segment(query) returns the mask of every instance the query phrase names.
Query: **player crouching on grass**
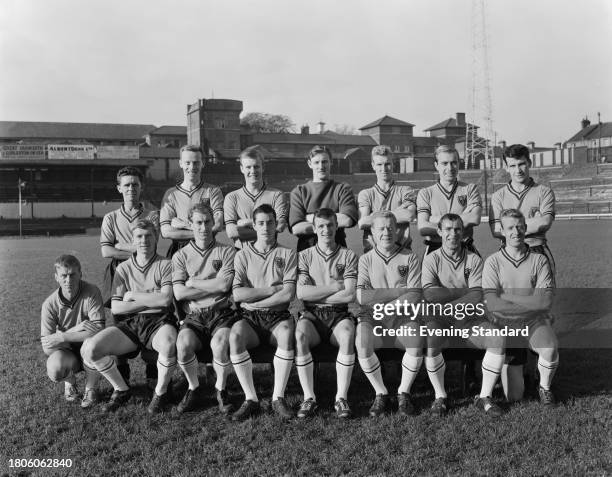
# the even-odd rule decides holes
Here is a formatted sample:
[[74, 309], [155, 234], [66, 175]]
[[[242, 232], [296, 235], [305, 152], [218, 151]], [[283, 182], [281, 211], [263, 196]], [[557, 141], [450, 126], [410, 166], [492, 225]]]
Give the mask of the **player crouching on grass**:
[[405, 303], [415, 304], [421, 302], [421, 267], [417, 256], [410, 250], [398, 244], [397, 224], [394, 214], [388, 210], [374, 213], [371, 230], [375, 243], [375, 248], [360, 257], [358, 270], [357, 301], [362, 306], [356, 331], [356, 349], [360, 365], [376, 392], [376, 397], [369, 411], [370, 416], [377, 417], [387, 412], [389, 402], [388, 391], [383, 382], [379, 359], [373, 350], [385, 347], [394, 347], [405, 351], [402, 361], [402, 375], [398, 393], [398, 413], [404, 416], [414, 414], [415, 410], [409, 392], [423, 361], [422, 353], [424, 341], [419, 332], [420, 317], [395, 314], [391, 316], [380, 316], [380, 311], [386, 304]]
[[241, 319], [232, 328], [230, 334], [230, 358], [246, 399], [242, 405], [232, 416], [232, 420], [243, 420], [259, 412], [260, 406], [253, 382], [253, 366], [248, 350], [264, 343], [277, 347], [273, 360], [274, 372], [274, 386], [272, 400], [272, 409], [285, 420], [293, 417], [294, 413], [283, 398], [294, 358], [294, 337], [295, 327], [293, 318], [288, 309], [295, 293], [297, 260], [295, 251], [278, 245], [276, 241], [276, 214], [271, 205], [263, 204], [253, 211], [253, 227], [258, 236], [256, 242], [247, 242], [236, 255], [234, 265], [233, 297], [235, 302], [240, 304]]
[[82, 363], [80, 349], [84, 340], [94, 335], [104, 328], [105, 322], [101, 292], [97, 287], [82, 280], [81, 264], [77, 258], [71, 255], [62, 255], [55, 260], [55, 279], [60, 287], [44, 301], [41, 311], [41, 342], [44, 353], [48, 356], [46, 364], [48, 377], [54, 382], [64, 381], [64, 395], [67, 402], [75, 402], [79, 397], [76, 385], [75, 374], [84, 368], [86, 375], [86, 384], [81, 404], [81, 408], [88, 408], [98, 401], [96, 387], [98, 375], [96, 370]]
[[[480, 256], [463, 246], [464, 225], [460, 215], [448, 213], [442, 216], [437, 226], [442, 242], [442, 247], [424, 257], [422, 271], [422, 283], [424, 299], [430, 303], [451, 304], [455, 310], [463, 310], [450, 317], [437, 315], [427, 317], [427, 329], [432, 330], [449, 328], [465, 330], [472, 330], [474, 326], [484, 329], [498, 328], [487, 320], [482, 303], [482, 277], [483, 261]], [[486, 350], [482, 363], [482, 385], [480, 394], [476, 399], [476, 404], [492, 417], [499, 417], [502, 413], [500, 408], [491, 401], [493, 389], [502, 369], [505, 357], [504, 350], [505, 341], [503, 336], [486, 336], [486, 333], [470, 333], [465, 341], [461, 338], [461, 347], [465, 343], [469, 347]], [[427, 334], [427, 352], [425, 363], [427, 371], [435, 392], [435, 399], [431, 409], [434, 415], [444, 415], [447, 411], [447, 396], [444, 384], [445, 363], [441, 350], [445, 337]]]
[[158, 378], [153, 397], [147, 409], [150, 414], [160, 412], [167, 399], [167, 388], [176, 365], [176, 324], [172, 312], [172, 262], [156, 254], [158, 233], [154, 224], [147, 219], [139, 219], [132, 227], [133, 243], [136, 247], [136, 253], [117, 267], [113, 283], [113, 291], [111, 311], [118, 318], [116, 325], [107, 328], [84, 343], [81, 351], [84, 361], [91, 364], [113, 385], [114, 391], [108, 403], [104, 407], [104, 411], [109, 412], [113, 411], [128, 401], [131, 391], [118, 371], [115, 361], [111, 355], [122, 355], [144, 348], [158, 352]]
[[229, 335], [231, 327], [236, 321], [235, 313], [230, 307], [231, 289], [234, 273], [233, 263], [235, 254], [234, 247], [216, 242], [213, 232], [214, 220], [212, 209], [207, 204], [197, 204], [188, 212], [188, 219], [194, 235], [194, 240], [174, 254], [172, 259], [173, 269], [172, 279], [174, 294], [186, 317], [181, 325], [176, 344], [177, 348], [178, 364], [188, 380], [188, 390], [176, 409], [180, 413], [192, 410], [196, 404], [199, 387], [197, 353], [210, 343], [213, 355], [213, 365], [217, 379], [215, 387], [218, 404], [222, 413], [228, 414], [232, 408], [226, 389], [226, 382], [231, 369], [229, 357]]
[[296, 326], [296, 364], [300, 383], [304, 392], [304, 399], [297, 414], [298, 418], [312, 417], [318, 408], [314, 392], [313, 359], [310, 350], [324, 341], [339, 348], [336, 364], [337, 382], [337, 392], [335, 400], [336, 417], [345, 418], [351, 417], [351, 411], [347, 401], [347, 395], [355, 360], [354, 344], [355, 334], [355, 320], [348, 310], [348, 304], [354, 301], [357, 276], [357, 258], [354, 252], [336, 243], [335, 236], [338, 225], [336, 215], [332, 209], [322, 208], [314, 213], [313, 224], [318, 244], [299, 253], [298, 272], [297, 297], [304, 301], [305, 311], [301, 313]]
[[[559, 363], [557, 338], [551, 325], [550, 310], [552, 306], [554, 291], [554, 279], [548, 259], [545, 255], [531, 252], [525, 241], [527, 227], [524, 215], [518, 209], [507, 209], [500, 214], [501, 232], [505, 239], [505, 247], [487, 258], [484, 265], [482, 282], [486, 306], [491, 320], [497, 324], [528, 331], [528, 347], [539, 355], [537, 367], [540, 375], [539, 396], [541, 403], [551, 407], [556, 402], [550, 389], [552, 380]], [[517, 374], [508, 374], [508, 382], [503, 382], [507, 400], [512, 401], [521, 399], [524, 391], [522, 368]]]

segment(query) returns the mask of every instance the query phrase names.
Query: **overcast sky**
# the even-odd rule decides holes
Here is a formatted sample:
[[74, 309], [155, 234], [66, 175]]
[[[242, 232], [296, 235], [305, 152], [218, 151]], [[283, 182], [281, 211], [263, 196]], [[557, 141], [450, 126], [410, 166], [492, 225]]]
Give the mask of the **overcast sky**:
[[[243, 100], [245, 113], [257, 111], [289, 115], [298, 126], [325, 121], [328, 127], [344, 123], [358, 128], [386, 114], [415, 124], [414, 135], [424, 135], [423, 130], [459, 112], [471, 113], [470, 91], [472, 79], [471, 0], [348, 0], [168, 1], [0, 0], [0, 120], [137, 123], [161, 125], [186, 125], [186, 105], [210, 96]], [[499, 138], [512, 142], [535, 141], [538, 146], [566, 140], [579, 130], [580, 119], [586, 114], [594, 123], [599, 110], [603, 121], [612, 121], [612, 0], [496, 0], [487, 2], [493, 124]]]

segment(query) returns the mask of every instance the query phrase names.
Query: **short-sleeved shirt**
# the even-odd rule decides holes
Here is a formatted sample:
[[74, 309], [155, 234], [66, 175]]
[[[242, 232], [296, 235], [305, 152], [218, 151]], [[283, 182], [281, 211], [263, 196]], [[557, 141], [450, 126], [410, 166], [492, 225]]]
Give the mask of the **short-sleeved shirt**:
[[[299, 253], [298, 264], [298, 284], [306, 285], [321, 286], [329, 285], [332, 281], [339, 281], [349, 279], [357, 279], [357, 268], [358, 262], [357, 257], [354, 252], [338, 244], [334, 250], [327, 254], [322, 251], [318, 244]], [[316, 303], [304, 302], [315, 305], [324, 303]]]
[[464, 289], [481, 289], [483, 262], [481, 257], [463, 247], [460, 255], [456, 260], [445, 252], [442, 247], [423, 257], [422, 276], [422, 285], [423, 289], [431, 287], [457, 288]]
[[66, 299], [63, 295], [60, 287], [55, 291], [43, 302], [41, 310], [41, 336], [47, 336], [55, 333], [59, 331], [63, 332], [77, 325], [86, 319], [103, 328], [105, 325], [105, 318], [102, 298], [100, 290], [94, 285], [84, 281], [81, 281], [79, 289], [75, 295], [71, 300]]
[[[511, 182], [497, 190], [491, 197], [491, 206], [489, 209], [489, 222], [493, 224], [500, 222], [500, 217], [503, 210], [512, 208], [521, 211], [526, 218], [532, 218], [538, 214], [541, 216], [549, 215], [555, 218], [555, 198], [554, 193], [551, 188], [534, 182], [531, 177], [530, 180], [524, 189], [520, 192], [516, 191], [512, 186]], [[528, 245], [533, 246], [542, 245], [546, 243], [546, 237], [545, 232], [539, 232], [525, 236], [525, 241]]]
[[[318, 182], [309, 182], [299, 185], [292, 190], [290, 198], [289, 227], [291, 228], [297, 224], [306, 220], [307, 215], [315, 212], [320, 208], [329, 208], [337, 213], [341, 213], [349, 217], [355, 224], [358, 219], [358, 212], [356, 202], [351, 187], [346, 183], [339, 183], [332, 180]], [[316, 243], [316, 234], [298, 236], [298, 252], [312, 246]], [[336, 235], [336, 243], [346, 246], [346, 236], [343, 228], [338, 228]]]
[[[504, 292], [516, 295], [553, 294], [554, 281], [548, 260], [545, 255], [531, 252], [528, 247], [526, 252], [520, 259], [516, 260], [509, 255], [505, 247], [488, 257], [485, 261], [483, 270], [482, 285], [485, 297], [492, 294], [499, 295]], [[549, 318], [548, 312], [542, 311], [541, 318]], [[493, 317], [496, 322], [497, 317]]]
[[[232, 246], [218, 243], [213, 240], [208, 247], [200, 249], [193, 240], [173, 255], [172, 260], [172, 284], [184, 284], [189, 279], [195, 279], [204, 280], [220, 278], [233, 282], [234, 272], [233, 266], [235, 251]], [[225, 293], [212, 294], [200, 299], [180, 301], [180, 305], [186, 313], [193, 312], [203, 309], [219, 309], [228, 308], [231, 291]]]
[[[168, 259], [162, 257], [156, 254], [143, 266], [138, 265], [135, 253], [131, 258], [123, 262], [117, 267], [113, 281], [113, 290], [112, 301], [121, 301], [126, 292], [130, 291], [135, 292], [160, 292], [162, 288], [167, 285], [172, 286], [172, 262]], [[149, 308], [139, 312], [140, 314], [159, 313], [166, 311], [164, 308]]]
[[528, 247], [526, 252], [520, 259], [516, 260], [509, 255], [505, 247], [487, 258], [484, 264], [482, 279], [482, 286], [485, 292], [500, 292], [513, 290], [519, 293], [525, 293], [525, 290], [536, 289], [551, 289], [555, 286], [548, 260], [544, 255], [531, 252]]
[[132, 233], [130, 228], [137, 220], [145, 218], [151, 220], [159, 228], [159, 216], [157, 211], [145, 208], [143, 204], [140, 204], [132, 216], [125, 209], [124, 204], [118, 209], [110, 212], [105, 215], [102, 222], [101, 229], [100, 242], [101, 246], [114, 246], [119, 243], [123, 243], [132, 244]]
[[[225, 224], [236, 224], [239, 219], [251, 219], [253, 210], [263, 204], [268, 204], [272, 206], [276, 212], [277, 220], [283, 219], [288, 221], [289, 205], [286, 196], [280, 190], [266, 187], [265, 183], [260, 192], [256, 195], [251, 194], [245, 186], [229, 193], [225, 198], [224, 203], [224, 216]], [[235, 240], [235, 246], [241, 248], [243, 243], [239, 240]]]
[[[241, 287], [262, 288], [278, 285], [291, 284], [295, 285], [297, 276], [297, 255], [295, 251], [276, 244], [266, 253], [262, 253], [255, 248], [254, 243], [248, 242], [242, 249], [237, 252], [234, 261], [234, 273], [233, 289]], [[288, 309], [289, 303], [270, 308], [275, 311]], [[248, 310], [252, 309], [248, 303], [242, 303], [242, 307]]]
[[[417, 191], [410, 186], [400, 185], [393, 182], [387, 192], [383, 191], [376, 183], [372, 188], [364, 189], [358, 194], [358, 205], [359, 209], [367, 207], [371, 213], [382, 211], [391, 211], [398, 208], [408, 209], [411, 205], [416, 207], [416, 201]], [[366, 229], [363, 234], [364, 251], [369, 251], [371, 246], [368, 240], [371, 236], [371, 229]], [[398, 236], [403, 237], [407, 229], [409, 229], [409, 223], [398, 224]]]
[[[476, 184], [469, 184], [459, 181], [456, 182], [450, 190], [445, 189], [438, 180], [437, 184], [421, 189], [417, 196], [417, 213], [426, 212], [432, 215], [441, 216], [448, 213], [454, 213], [460, 215], [477, 207], [481, 207], [482, 203], [480, 195]], [[464, 233], [464, 237], [471, 238], [473, 234], [473, 226], [466, 226]], [[434, 236], [428, 236], [428, 240], [435, 243], [441, 243], [440, 237], [436, 235]]]
[[173, 218], [178, 218], [185, 221], [188, 221], [188, 213], [192, 206], [200, 203], [204, 203], [210, 206], [214, 214], [223, 212], [223, 196], [220, 188], [213, 185], [201, 182], [197, 187], [190, 191], [185, 189], [179, 184], [167, 190], [162, 200], [162, 206], [160, 212], [160, 225], [170, 225]]
[[357, 288], [365, 290], [372, 289], [400, 288], [421, 289], [421, 268], [419, 260], [414, 252], [397, 245], [393, 251], [388, 255], [385, 254], [376, 247], [369, 252], [361, 256], [359, 260]]

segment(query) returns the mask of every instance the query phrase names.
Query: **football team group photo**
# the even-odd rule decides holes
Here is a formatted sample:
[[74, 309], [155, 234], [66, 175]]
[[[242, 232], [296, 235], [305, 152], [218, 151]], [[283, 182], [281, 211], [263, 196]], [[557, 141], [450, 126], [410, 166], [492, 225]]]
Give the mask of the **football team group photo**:
[[504, 475], [612, 475], [611, 414], [612, 378], [612, 63], [610, 59], [612, 6], [604, 0], [514, 2], [385, 0], [381, 2], [176, 2], [167, 5], [131, 2], [0, 1], [3, 79], [0, 115], [0, 475], [191, 476], [212, 475]]
[[[168, 409], [168, 386], [177, 368], [189, 385], [175, 412], [193, 411], [200, 393], [197, 359], [208, 351], [216, 379], [215, 392], [220, 412], [236, 422], [261, 412], [249, 349], [264, 345], [274, 348], [272, 410], [284, 419], [313, 417], [318, 407], [314, 386], [315, 359], [310, 351], [327, 342], [338, 349], [335, 367], [337, 386], [334, 408], [338, 419], [353, 416], [347, 395], [356, 361], [363, 371], [376, 394], [368, 413], [373, 418], [391, 410], [391, 399], [375, 349], [392, 346], [401, 350], [401, 380], [396, 394], [397, 412], [406, 417], [416, 412], [409, 391], [423, 364], [435, 393], [430, 412], [442, 417], [450, 409], [445, 386], [444, 334], [422, 331], [447, 327], [499, 329], [510, 326], [527, 330], [523, 346], [506, 349], [505, 333], [472, 333], [467, 339], [470, 347], [486, 351], [481, 359], [482, 386], [473, 403], [494, 419], [503, 414], [491, 395], [500, 375], [507, 400], [516, 402], [523, 397], [527, 348], [537, 354], [538, 396], [544, 408], [556, 404], [551, 385], [559, 360], [551, 312], [555, 264], [545, 238], [555, 216], [553, 192], [529, 177], [529, 150], [524, 145], [509, 145], [503, 158], [512, 180], [491, 198], [490, 228], [493, 236], [500, 239], [500, 250], [483, 260], [475, 245], [472, 230], [481, 223], [482, 201], [475, 185], [458, 181], [459, 159], [457, 151], [445, 145], [437, 148], [434, 161], [440, 177], [439, 183], [419, 191], [394, 183], [392, 151], [385, 145], [373, 148], [371, 164], [378, 182], [355, 198], [348, 184], [335, 182], [330, 174], [331, 154], [326, 147], [313, 146], [307, 161], [314, 178], [291, 192], [289, 201], [281, 191], [265, 187], [264, 158], [257, 145], [244, 150], [239, 159], [246, 185], [223, 198], [220, 188], [204, 181], [202, 148], [187, 145], [181, 149], [180, 167], [185, 175], [182, 182], [165, 193], [160, 211], [149, 210], [138, 200], [145, 181], [139, 170], [126, 166], [117, 172], [117, 191], [124, 197], [121, 207], [103, 217], [99, 250], [109, 261], [105, 274], [105, 297], [96, 286], [82, 280], [81, 262], [71, 254], [61, 254], [54, 263], [58, 289], [42, 304], [41, 337], [49, 379], [64, 383], [64, 397], [86, 409], [100, 404], [105, 412], [112, 412], [130, 399], [130, 358], [148, 350], [158, 355], [149, 379], [157, 379], [147, 411], [154, 414]], [[408, 317], [393, 313], [379, 321], [394, 333], [375, 332], [372, 306], [397, 302], [421, 302], [475, 306], [462, 320], [440, 313]], [[296, 413], [285, 401], [285, 390], [294, 362], [304, 397]], [[228, 374], [234, 371], [246, 398], [237, 410], [229, 400], [226, 388]], [[346, 246], [345, 229], [356, 226], [363, 231], [364, 253], [359, 257]], [[415, 219], [427, 246], [424, 258], [411, 251], [410, 222]], [[279, 245], [276, 236], [287, 228], [298, 238], [296, 250]], [[101, 375], [114, 389], [107, 402], [101, 402], [96, 382]], [[157, 252], [159, 235], [172, 241], [165, 258]], [[294, 299], [303, 300], [303, 310], [293, 317], [288, 308]], [[217, 233], [226, 227], [229, 244], [217, 241]], [[77, 386], [76, 376], [81, 368], [86, 376], [85, 384]], [[419, 328], [403, 337], [396, 330], [407, 327]], [[110, 309], [111, 321], [106, 325], [104, 306]], [[348, 307], [355, 302], [360, 308], [354, 315]]]

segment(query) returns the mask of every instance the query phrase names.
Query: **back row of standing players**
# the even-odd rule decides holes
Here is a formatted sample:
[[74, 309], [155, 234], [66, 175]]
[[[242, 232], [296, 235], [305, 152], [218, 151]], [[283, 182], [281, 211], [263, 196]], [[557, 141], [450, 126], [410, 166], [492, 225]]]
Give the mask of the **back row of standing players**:
[[[219, 188], [202, 182], [202, 153], [198, 147], [186, 146], [180, 151], [183, 181], [164, 195], [159, 220], [162, 236], [173, 240], [168, 255], [174, 258], [171, 282], [160, 282], [157, 287], [172, 286], [181, 311], [182, 326], [177, 340], [166, 302], [139, 301], [138, 273], [144, 281], [155, 279], [152, 269], [162, 258], [145, 253], [139, 262], [137, 235], [151, 235], [132, 225], [152, 213], [139, 203], [143, 177], [134, 169], [124, 168], [118, 175], [118, 189], [125, 201], [122, 207], [104, 217], [101, 239], [102, 255], [111, 259], [106, 282], [112, 284], [112, 314], [130, 318], [131, 328], [122, 319], [83, 346], [84, 364], [99, 370], [116, 389], [106, 409], [113, 409], [129, 398], [129, 390], [110, 355], [123, 355], [146, 345], [158, 351], [158, 383], [149, 410], [156, 413], [164, 404], [168, 379], [177, 362], [173, 348], [176, 341], [178, 363], [189, 381], [189, 389], [177, 410], [186, 411], [195, 404], [198, 386], [196, 352], [211, 342], [217, 379], [217, 397], [222, 412], [231, 411], [224, 385], [232, 363], [247, 399], [232, 418], [243, 419], [259, 411], [248, 349], [267, 341], [276, 346], [273, 409], [286, 418], [294, 414], [284, 399], [284, 390], [294, 358], [294, 335], [297, 349], [295, 360], [305, 396], [297, 415], [306, 418], [316, 412], [310, 349], [324, 339], [338, 346], [336, 411], [339, 418], [351, 415], [346, 396], [354, 362], [355, 322], [346, 305], [354, 300], [358, 258], [347, 248], [344, 229], [358, 224], [364, 232], [364, 256], [360, 259], [357, 298], [362, 305], [406, 299], [417, 303], [421, 296], [420, 264], [410, 249], [410, 223], [418, 213], [417, 224], [427, 246], [423, 280], [426, 300], [447, 303], [462, 300], [480, 301], [482, 262], [473, 244], [473, 227], [480, 224], [482, 207], [477, 185], [458, 182], [458, 153], [445, 145], [434, 153], [439, 182], [418, 192], [394, 182], [391, 149], [381, 145], [372, 150], [372, 164], [378, 182], [358, 195], [359, 218], [351, 186], [330, 178], [330, 150], [319, 146], [312, 149], [307, 162], [313, 173], [313, 180], [292, 190], [290, 208], [280, 191], [267, 188], [263, 179], [263, 157], [257, 147], [246, 149], [239, 158], [246, 185], [224, 198]], [[506, 165], [512, 181], [493, 195], [489, 220], [494, 237], [515, 239], [505, 231], [501, 219], [504, 209], [515, 209], [515, 217], [508, 217], [510, 227], [523, 234], [517, 248], [506, 245], [491, 264], [492, 289], [518, 288], [517, 284], [503, 276], [504, 260], [516, 269], [522, 264], [528, 282], [534, 287], [533, 274], [547, 275], [539, 268], [545, 262], [550, 283], [540, 280], [538, 287], [551, 288], [554, 265], [544, 237], [554, 218], [554, 197], [550, 188], [535, 184], [529, 176], [529, 150], [518, 144], [506, 150]], [[374, 334], [366, 312], [358, 318], [356, 347], [360, 363], [377, 394], [369, 414], [378, 416], [388, 409], [389, 399], [374, 349], [384, 345]], [[493, 339], [474, 339], [473, 345], [487, 350], [483, 362], [483, 387], [475, 402], [492, 416], [501, 413], [489, 397], [506, 358], [503, 342]], [[420, 339], [398, 338], [393, 345], [405, 350], [398, 396], [399, 412], [410, 415], [414, 410], [408, 391], [423, 361]], [[431, 411], [442, 415], [447, 409], [441, 345], [431, 341], [424, 361], [436, 395]], [[276, 234], [288, 227], [298, 238], [298, 296], [307, 305], [296, 326], [287, 309], [295, 291], [295, 254], [276, 245]], [[558, 361], [555, 345], [545, 348], [529, 343], [540, 352], [541, 399], [551, 403], [550, 382]], [[497, 304], [499, 312], [508, 316], [543, 307], [541, 300], [512, 299], [508, 289], [505, 302]], [[522, 393], [522, 367], [511, 365], [506, 389], [508, 397], [516, 400]], [[240, 305], [238, 316], [230, 311], [226, 278], [230, 275], [234, 267], [233, 296]], [[234, 248], [215, 243], [214, 234], [224, 227], [239, 251], [234, 261]], [[440, 289], [464, 289], [466, 297], [442, 293]], [[549, 343], [555, 340], [549, 323], [543, 322]], [[514, 353], [509, 364], [523, 364], [521, 353]], [[386, 289], [385, 293], [367, 297], [367, 289]], [[122, 262], [117, 278], [111, 279], [115, 267]], [[533, 252], [543, 256], [529, 259]], [[150, 318], [157, 314], [155, 327]], [[254, 217], [254, 209], [264, 212]], [[229, 341], [231, 364], [227, 358]]]

